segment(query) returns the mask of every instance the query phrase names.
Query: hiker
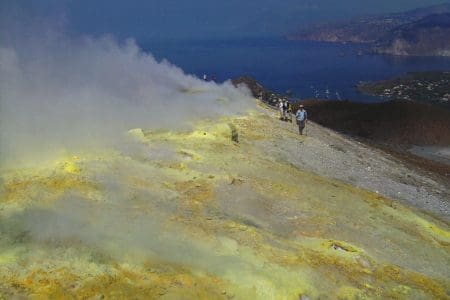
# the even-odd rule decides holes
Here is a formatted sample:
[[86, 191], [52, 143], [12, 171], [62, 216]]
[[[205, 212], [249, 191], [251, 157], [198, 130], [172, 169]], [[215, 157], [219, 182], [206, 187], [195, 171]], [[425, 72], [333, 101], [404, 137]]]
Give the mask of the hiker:
[[306, 125], [307, 121], [307, 113], [305, 109], [304, 111], [304, 106], [302, 105], [300, 105], [300, 107], [296, 114], [296, 118], [297, 124], [299, 127], [299, 134], [302, 135], [303, 135], [303, 131]]
[[287, 115], [288, 113], [288, 104], [287, 100], [283, 100], [283, 117], [284, 121], [287, 121], [288, 119]]
[[285, 108], [284, 106], [285, 110], [285, 115], [286, 121], [288, 121], [292, 123], [292, 110], [290, 102], [287, 100], [285, 100]]
[[280, 120], [284, 120], [284, 105], [282, 99], [278, 99], [278, 106], [280, 114]]

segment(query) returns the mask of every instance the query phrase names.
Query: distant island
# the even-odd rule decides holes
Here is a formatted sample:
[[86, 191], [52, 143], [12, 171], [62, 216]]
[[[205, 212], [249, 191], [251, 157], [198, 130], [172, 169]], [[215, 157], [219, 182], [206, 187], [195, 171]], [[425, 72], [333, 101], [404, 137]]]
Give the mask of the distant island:
[[449, 88], [450, 84], [450, 72], [439, 72], [413, 72], [397, 78], [375, 82], [361, 84], [358, 88], [361, 92], [372, 95], [385, 97], [391, 100], [401, 100], [430, 103], [443, 105], [450, 108], [450, 92]]
[[381, 54], [412, 56], [450, 56], [450, 8], [450, 4], [443, 4], [430, 7], [417, 9], [401, 13], [363, 17], [348, 21], [322, 24], [315, 25], [311, 27], [304, 28], [288, 36], [290, 40], [303, 40], [346, 43], [348, 42], [369, 44], [370, 52]]

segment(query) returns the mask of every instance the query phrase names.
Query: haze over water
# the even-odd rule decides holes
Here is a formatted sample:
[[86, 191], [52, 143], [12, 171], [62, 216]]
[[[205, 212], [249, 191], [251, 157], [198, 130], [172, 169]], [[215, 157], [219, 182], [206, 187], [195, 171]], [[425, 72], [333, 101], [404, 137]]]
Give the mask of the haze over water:
[[280, 93], [292, 90], [294, 98], [307, 98], [312, 97], [327, 98], [326, 90], [329, 89], [329, 99], [347, 99], [366, 102], [371, 101], [380, 101], [380, 99], [361, 94], [357, 91], [356, 86], [360, 81], [371, 81], [385, 79], [415, 71], [442, 70], [450, 70], [450, 57], [400, 57], [363, 54], [366, 46], [355, 44], [341, 44], [295, 41], [290, 41], [279, 38], [256, 39], [210, 40], [183, 41], [177, 40], [162, 40], [138, 43], [144, 50], [152, 53], [158, 60], [166, 59], [178, 66], [188, 73], [194, 74], [200, 77], [206, 73], [210, 79], [214, 75], [217, 81], [222, 81], [245, 75], [251, 76], [268, 88]]

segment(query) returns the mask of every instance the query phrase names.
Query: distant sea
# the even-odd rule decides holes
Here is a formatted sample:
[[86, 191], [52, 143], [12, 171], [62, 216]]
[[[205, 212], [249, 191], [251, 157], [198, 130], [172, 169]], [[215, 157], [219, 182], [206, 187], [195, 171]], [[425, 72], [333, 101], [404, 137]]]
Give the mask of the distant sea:
[[181, 68], [187, 73], [197, 75], [200, 79], [205, 73], [209, 79], [213, 77], [219, 82], [245, 75], [249, 75], [257, 80], [267, 88], [283, 94], [291, 90], [294, 98], [307, 98], [314, 97], [336, 99], [346, 99], [363, 102], [383, 101], [381, 98], [372, 97], [359, 93], [355, 86], [362, 81], [372, 81], [386, 79], [413, 71], [441, 70], [450, 72], [450, 57], [400, 57], [366, 54], [366, 45], [294, 41], [290, 41], [280, 38], [269, 39], [209, 40], [188, 41], [184, 40], [167, 40], [151, 41], [139, 44], [145, 51], [151, 53], [159, 60], [166, 59]]

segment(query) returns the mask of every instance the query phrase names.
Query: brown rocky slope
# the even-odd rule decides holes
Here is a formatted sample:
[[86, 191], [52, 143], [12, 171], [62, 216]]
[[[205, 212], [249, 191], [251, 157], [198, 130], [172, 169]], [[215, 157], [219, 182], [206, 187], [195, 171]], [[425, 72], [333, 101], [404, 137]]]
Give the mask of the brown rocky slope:
[[450, 145], [450, 110], [446, 110], [435, 106], [407, 101], [391, 101], [373, 104], [357, 103], [346, 101], [319, 101], [313, 100], [302, 102], [306, 105], [312, 120], [320, 124], [333, 129], [361, 137], [370, 139], [377, 142], [404, 145], [435, 145], [446, 146]]

